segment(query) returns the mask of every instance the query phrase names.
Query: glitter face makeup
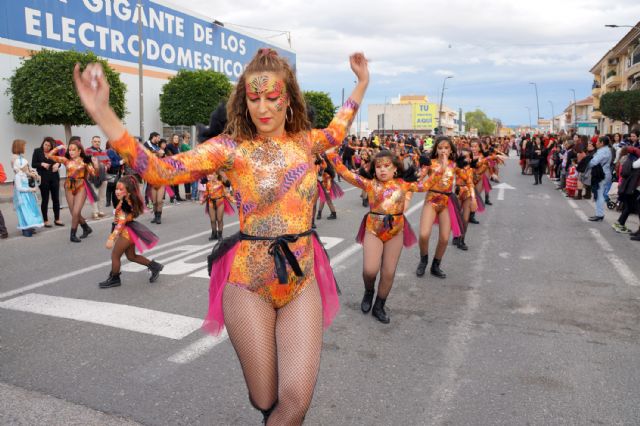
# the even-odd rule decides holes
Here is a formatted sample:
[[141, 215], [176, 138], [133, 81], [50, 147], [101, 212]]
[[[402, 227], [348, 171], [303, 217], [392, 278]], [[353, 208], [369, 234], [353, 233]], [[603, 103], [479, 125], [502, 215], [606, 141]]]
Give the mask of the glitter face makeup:
[[286, 88], [286, 84], [279, 74], [272, 72], [262, 72], [251, 74], [247, 76], [245, 85], [247, 106], [253, 123], [259, 135], [271, 137], [280, 136], [285, 133], [285, 124], [287, 108], [289, 104], [289, 97]]

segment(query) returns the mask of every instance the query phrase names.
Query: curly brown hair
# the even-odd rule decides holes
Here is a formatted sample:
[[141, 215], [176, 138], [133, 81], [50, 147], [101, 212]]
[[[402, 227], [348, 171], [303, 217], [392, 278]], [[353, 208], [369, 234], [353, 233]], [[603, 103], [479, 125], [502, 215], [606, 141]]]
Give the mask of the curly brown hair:
[[267, 48], [261, 48], [246, 67], [239, 79], [227, 104], [227, 124], [224, 131], [237, 141], [253, 139], [257, 133], [256, 128], [249, 116], [246, 95], [246, 75], [258, 72], [271, 72], [278, 73], [284, 80], [289, 98], [290, 106], [293, 112], [291, 119], [287, 118], [285, 122], [285, 129], [287, 133], [293, 134], [309, 130], [312, 126], [308, 119], [305, 100], [294, 73], [286, 59], [278, 55], [277, 51]]

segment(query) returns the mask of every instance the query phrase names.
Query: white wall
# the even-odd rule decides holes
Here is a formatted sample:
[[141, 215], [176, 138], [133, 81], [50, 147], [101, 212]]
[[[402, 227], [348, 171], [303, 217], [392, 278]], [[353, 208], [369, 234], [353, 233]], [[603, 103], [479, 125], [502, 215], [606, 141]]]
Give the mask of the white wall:
[[[26, 152], [26, 158], [30, 161], [34, 149], [39, 147], [44, 137], [48, 136], [65, 141], [64, 126], [36, 126], [19, 124], [14, 121], [10, 111], [11, 106], [9, 97], [4, 94], [9, 84], [8, 80], [21, 63], [20, 57], [6, 54], [0, 54], [0, 126], [2, 138], [0, 142], [0, 161], [3, 165], [6, 172], [8, 181], [13, 181], [13, 171], [10, 164], [11, 152], [11, 146], [14, 139], [23, 139], [27, 141]], [[150, 77], [144, 77], [144, 103], [145, 135], [141, 136], [146, 139], [151, 131], [162, 132], [162, 125], [159, 115], [159, 95], [163, 86], [168, 80]], [[138, 75], [121, 73], [120, 78], [127, 85], [126, 102], [126, 108], [128, 113], [125, 117], [125, 124], [131, 135], [138, 135], [139, 129]], [[84, 127], [72, 127], [72, 134], [81, 137], [85, 148], [93, 135], [100, 135], [105, 143], [106, 140], [103, 133], [95, 126], [88, 126]]]

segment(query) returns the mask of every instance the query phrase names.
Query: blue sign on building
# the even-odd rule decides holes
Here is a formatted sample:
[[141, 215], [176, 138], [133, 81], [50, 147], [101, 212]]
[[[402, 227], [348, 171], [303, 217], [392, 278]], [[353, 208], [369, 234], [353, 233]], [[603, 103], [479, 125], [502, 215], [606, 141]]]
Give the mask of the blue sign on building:
[[[295, 67], [295, 54], [291, 51], [280, 48], [212, 23], [201, 17], [178, 11], [160, 3], [143, 0], [140, 13], [136, 0], [12, 0], [3, 2], [3, 7], [7, 14], [5, 19], [0, 20], [0, 37], [11, 40], [63, 50], [91, 51], [104, 58], [137, 63], [141, 44], [144, 65], [170, 70], [189, 69], [211, 69], [225, 74], [232, 80], [236, 80], [257, 50], [263, 47], [273, 47]], [[138, 22], [143, 24], [142, 43], [138, 39]]]

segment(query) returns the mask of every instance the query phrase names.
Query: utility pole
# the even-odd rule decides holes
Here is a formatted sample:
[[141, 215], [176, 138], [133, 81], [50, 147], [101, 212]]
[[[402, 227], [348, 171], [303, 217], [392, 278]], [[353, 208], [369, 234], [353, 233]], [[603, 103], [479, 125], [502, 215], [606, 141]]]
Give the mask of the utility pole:
[[529, 124], [529, 129], [532, 130], [531, 112], [531, 111], [530, 107], [526, 106], [525, 108], [528, 110]]
[[577, 104], [576, 100], [575, 89], [569, 89], [573, 94], [573, 121], [575, 133], [577, 133]]
[[142, 21], [142, 15], [143, 11], [142, 0], [138, 0], [137, 4], [138, 20], [138, 39], [139, 43], [138, 50], [138, 63], [139, 85], [139, 104], [140, 136], [141, 140], [144, 140], [144, 102], [143, 79], [143, 56]]
[[385, 129], [386, 125], [385, 120], [386, 122], [386, 112], [387, 96], [385, 96], [384, 103], [383, 114], [382, 118], [383, 132], [383, 139], [386, 134]]
[[553, 133], [554, 131], [554, 119], [555, 121], [554, 107], [553, 102], [550, 100], [548, 101], [551, 106], [552, 115], [551, 118], [550, 132]]
[[444, 78], [443, 83], [440, 102], [438, 118], [438, 130], [440, 134], [443, 134], [441, 126], [441, 119], [443, 103], [443, 99], [446, 81], [449, 79], [453, 78], [453, 76], [448, 76]]
[[540, 116], [539, 101], [538, 94], [537, 85], [535, 82], [532, 82], [528, 83], [534, 85], [536, 97], [537, 113], [537, 117], [536, 122], [538, 124], [539, 121], [541, 117]]

